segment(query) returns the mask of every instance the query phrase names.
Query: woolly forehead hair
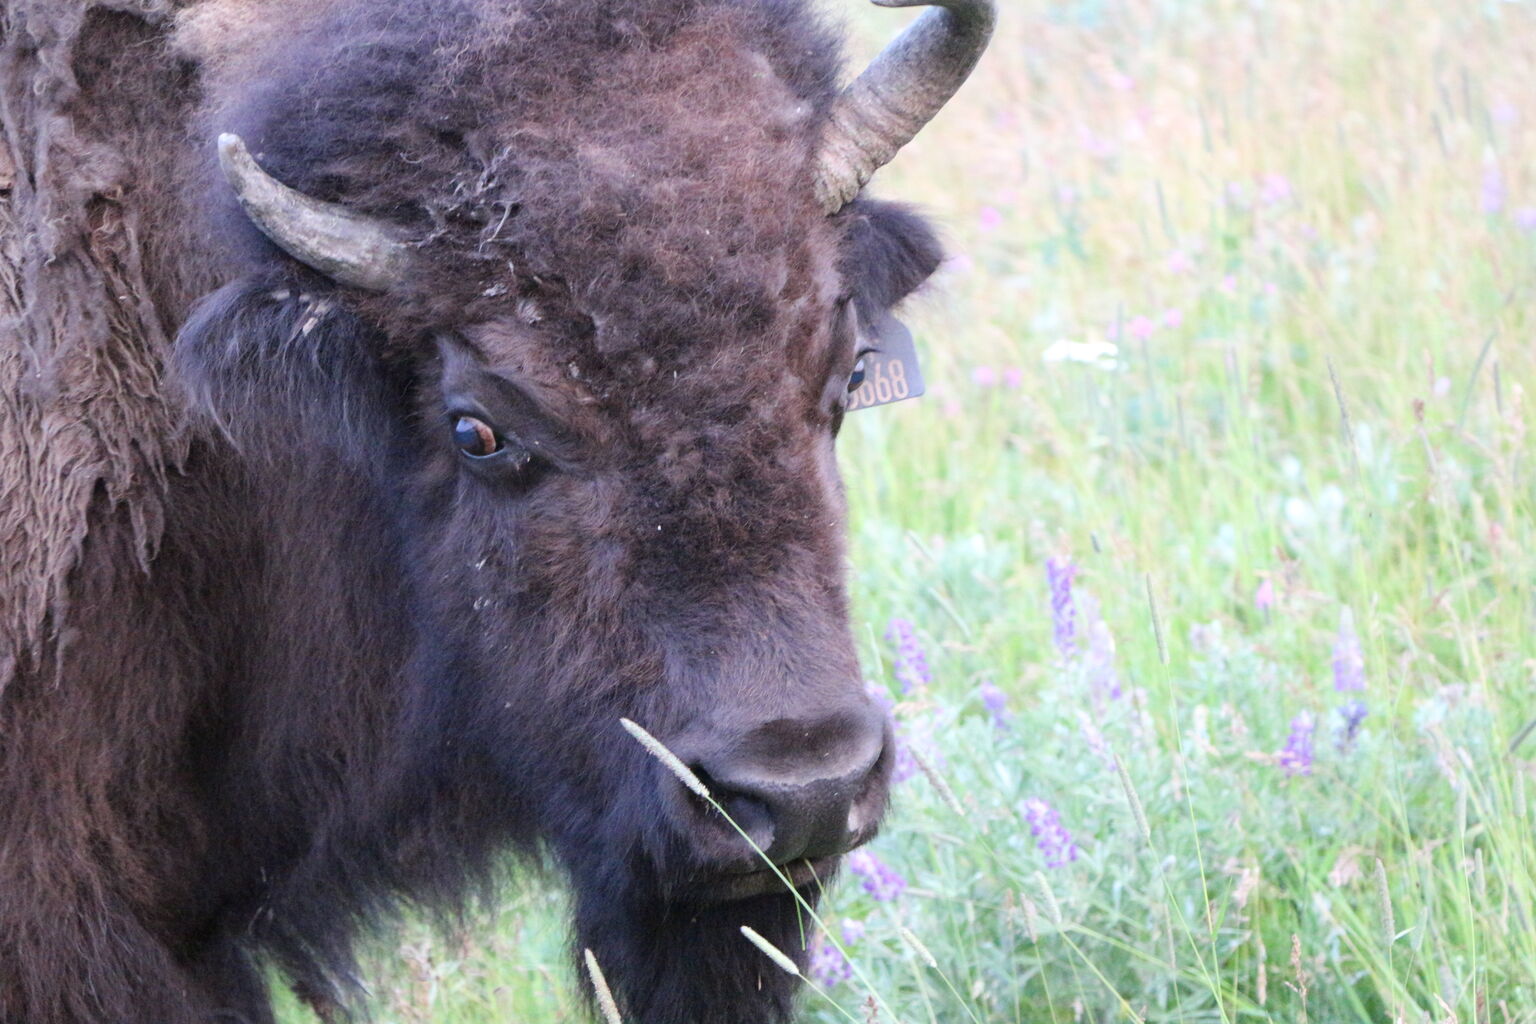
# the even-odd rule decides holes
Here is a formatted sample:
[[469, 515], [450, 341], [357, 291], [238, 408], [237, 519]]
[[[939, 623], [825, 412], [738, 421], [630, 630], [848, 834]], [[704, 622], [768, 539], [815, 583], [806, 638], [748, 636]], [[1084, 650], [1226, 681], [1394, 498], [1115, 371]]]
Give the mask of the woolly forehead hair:
[[[753, 342], [757, 355], [778, 355], [832, 295], [838, 230], [813, 201], [808, 164], [821, 119], [836, 90], [837, 49], [800, 0], [445, 0], [357, 0], [331, 8], [298, 37], [275, 40], [262, 78], [252, 87], [247, 64], [237, 93], [213, 105], [221, 128], [243, 133], [269, 172], [306, 193], [413, 226], [428, 240], [426, 271], [409, 292], [372, 301], [382, 320], [402, 332], [513, 316], [522, 298], [524, 314], [572, 321], [572, 330], [553, 331], [603, 363], [630, 348], [673, 365], [718, 359], [721, 347]], [[241, 234], [268, 252], [248, 225]]]

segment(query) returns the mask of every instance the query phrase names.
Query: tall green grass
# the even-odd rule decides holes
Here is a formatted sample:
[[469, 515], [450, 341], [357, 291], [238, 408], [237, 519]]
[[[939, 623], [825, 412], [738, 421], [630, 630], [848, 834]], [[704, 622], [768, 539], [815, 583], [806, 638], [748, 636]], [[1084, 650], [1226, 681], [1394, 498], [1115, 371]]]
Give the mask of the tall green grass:
[[[826, 920], [864, 933], [846, 946], [868, 983], [839, 979], [806, 1001], [806, 1021], [864, 1020], [871, 993], [885, 1021], [1536, 1022], [1536, 847], [1533, 841], [1536, 585], [1530, 445], [1536, 267], [1536, 12], [1526, 3], [1274, 3], [1009, 0], [995, 48], [953, 107], [876, 181], [876, 193], [921, 202], [946, 226], [956, 257], [910, 312], [932, 388], [926, 399], [850, 415], [840, 451], [853, 510], [852, 576], [867, 676], [894, 697], [901, 734], [958, 796], [960, 814], [921, 772], [900, 784], [890, 825], [871, 851], [907, 883], [896, 900], [875, 900], [852, 876], [826, 901]], [[557, 892], [529, 878], [496, 920], [451, 943], [411, 933], [383, 953], [380, 1020], [461, 1022], [577, 1020]], [[1098, 606], [1099, 668], [1057, 650], [1044, 563], [1070, 558], [1080, 633]], [[934, 672], [931, 684], [900, 694], [885, 630], [893, 616], [913, 622]], [[1029, 799], [1048, 802], [1078, 847], [1077, 859], [1052, 868], [1024, 813]], [[1331, 664], [1345, 608], [1362, 643], [1366, 691], [1336, 693]], [[1280, 755], [1300, 715], [1316, 721], [1310, 772], [1289, 772]], [[1112, 366], [1043, 359], [1060, 340], [1117, 345]], [[893, 31], [891, 12], [853, 10], [854, 35], [870, 49]], [[1355, 741], [1340, 742], [1340, 707], [1356, 698], [1369, 708]], [[1094, 694], [1107, 633], [1122, 695]], [[1003, 727], [981, 700], [987, 682], [1007, 699]]]

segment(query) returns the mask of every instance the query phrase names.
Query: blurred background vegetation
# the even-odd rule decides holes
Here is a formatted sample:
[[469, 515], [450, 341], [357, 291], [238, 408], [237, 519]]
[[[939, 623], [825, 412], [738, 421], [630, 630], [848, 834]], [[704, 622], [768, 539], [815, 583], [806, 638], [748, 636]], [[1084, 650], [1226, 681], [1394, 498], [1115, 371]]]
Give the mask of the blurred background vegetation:
[[[1530, 807], [1536, 711], [1536, 565], [1530, 442], [1536, 270], [1536, 10], [1528, 3], [1374, 0], [1344, 3], [1211, 0], [1005, 0], [1000, 34], [971, 84], [871, 189], [922, 206], [943, 226], [953, 253], [936, 283], [907, 309], [931, 387], [926, 398], [850, 415], [840, 448], [852, 509], [855, 612], [870, 686], [893, 701], [902, 740], [932, 771], [907, 769], [887, 831], [826, 898], [806, 1021], [1536, 1022], [1536, 863]], [[557, 882], [523, 874], [499, 912], [444, 940], [416, 928], [379, 945], [381, 1021], [578, 1021]], [[861, 60], [896, 31], [905, 14], [825, 0], [849, 25]]]

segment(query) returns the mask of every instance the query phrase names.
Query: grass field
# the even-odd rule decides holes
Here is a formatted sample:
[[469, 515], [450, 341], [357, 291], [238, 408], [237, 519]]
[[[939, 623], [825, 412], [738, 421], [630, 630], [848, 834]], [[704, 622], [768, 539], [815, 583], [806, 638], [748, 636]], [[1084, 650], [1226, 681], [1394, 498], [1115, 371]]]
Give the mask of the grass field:
[[[851, 415], [840, 451], [852, 503], [855, 612], [868, 679], [893, 699], [902, 740], [933, 769], [900, 782], [889, 828], [826, 902], [824, 916], [849, 957], [824, 949], [803, 1016], [809, 1022], [1536, 1022], [1536, 736], [1536, 610], [1531, 445], [1536, 265], [1536, 11], [1530, 3], [1004, 0], [1004, 25], [985, 64], [948, 112], [875, 183], [876, 194], [918, 201], [944, 223], [955, 254], [935, 287], [908, 311], [931, 384], [927, 398]], [[497, 919], [450, 943], [414, 930], [382, 950], [381, 1021], [578, 1021], [556, 886], [525, 877]], [[903, 16], [834, 0], [870, 50]], [[888, 638], [893, 618], [911, 624], [907, 640]]]

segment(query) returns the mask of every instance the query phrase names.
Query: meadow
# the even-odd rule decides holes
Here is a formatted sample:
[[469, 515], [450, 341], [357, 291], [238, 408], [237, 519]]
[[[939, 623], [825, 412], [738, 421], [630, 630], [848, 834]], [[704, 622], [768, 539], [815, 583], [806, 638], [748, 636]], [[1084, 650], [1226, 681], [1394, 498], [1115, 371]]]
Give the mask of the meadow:
[[[1531, 458], [1536, 352], [1536, 11], [1530, 3], [1370, 0], [1350, 3], [1170, 0], [1006, 0], [1001, 31], [978, 74], [932, 128], [875, 180], [874, 194], [917, 202], [943, 224], [953, 253], [937, 282], [907, 309], [930, 386], [925, 398], [850, 414], [839, 446], [851, 507], [855, 619], [870, 689], [891, 702], [906, 756], [887, 829], [826, 896], [805, 1022], [1395, 1022], [1536, 1023], [1536, 640], [1536, 543]], [[392, 1022], [581, 1021], [556, 880], [523, 874], [496, 915], [444, 940], [416, 926], [379, 946], [378, 1020]], [[904, 17], [830, 0], [869, 54]]]

